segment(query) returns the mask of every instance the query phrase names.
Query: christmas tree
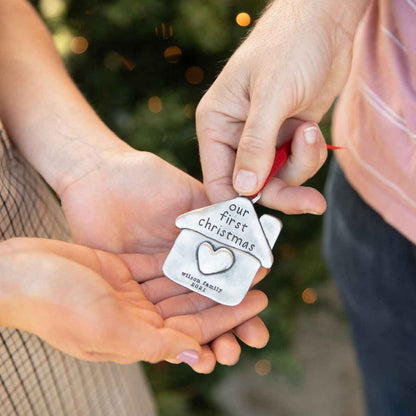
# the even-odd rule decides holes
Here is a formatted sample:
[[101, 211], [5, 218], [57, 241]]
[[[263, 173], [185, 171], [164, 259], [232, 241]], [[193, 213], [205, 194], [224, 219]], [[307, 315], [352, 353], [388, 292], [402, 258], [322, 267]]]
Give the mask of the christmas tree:
[[[46, 21], [72, 76], [83, 93], [106, 123], [122, 138], [137, 149], [153, 152], [196, 177], [201, 179], [194, 115], [197, 104], [228, 58], [248, 33], [267, 3], [253, 0], [37, 0], [31, 1]], [[326, 278], [320, 255], [320, 219], [300, 216], [290, 217], [280, 216], [284, 224], [283, 236], [277, 245], [277, 262], [271, 274], [260, 286], [270, 297], [270, 305], [263, 315], [271, 330], [271, 341], [263, 352], [243, 348], [242, 361], [253, 355], [274, 371], [296, 373], [298, 367], [291, 357], [288, 347], [293, 324], [294, 311], [300, 307], [315, 307], [316, 293], [309, 287]], [[163, 363], [146, 367], [162, 415], [220, 415], [211, 398], [211, 387], [233, 369], [217, 368], [211, 377], [199, 376], [184, 365], [174, 366]], [[325, 176], [325, 172], [319, 174], [312, 184], [321, 187]], [[322, 125], [325, 135], [329, 135], [329, 121]]]

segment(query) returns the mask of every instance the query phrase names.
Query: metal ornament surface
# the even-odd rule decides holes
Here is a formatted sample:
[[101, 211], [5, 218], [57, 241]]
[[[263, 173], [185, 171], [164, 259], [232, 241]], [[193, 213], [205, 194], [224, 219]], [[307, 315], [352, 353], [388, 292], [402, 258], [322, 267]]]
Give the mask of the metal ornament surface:
[[220, 273], [225, 271], [229, 269], [233, 264], [235, 259], [233, 253], [228, 248], [222, 247], [216, 250], [215, 250], [210, 242], [206, 241], [199, 246], [197, 255], [198, 267], [201, 273], [205, 275]]
[[250, 287], [260, 267], [270, 268], [273, 263], [272, 249], [280, 233], [282, 226], [281, 221], [269, 215], [264, 215], [259, 218], [250, 199], [240, 196], [232, 200], [219, 203], [183, 214], [177, 218], [176, 225], [181, 231], [172, 248], [163, 266], [163, 271], [166, 276], [177, 283], [214, 300], [219, 303], [227, 305], [236, 305], [242, 301]]

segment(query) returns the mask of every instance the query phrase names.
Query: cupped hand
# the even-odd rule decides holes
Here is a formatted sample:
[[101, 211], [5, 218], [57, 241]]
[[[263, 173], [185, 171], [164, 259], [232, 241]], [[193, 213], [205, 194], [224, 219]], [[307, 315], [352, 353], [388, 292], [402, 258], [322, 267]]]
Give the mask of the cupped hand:
[[[120, 363], [129, 363], [139, 361], [157, 362], [163, 360], [174, 362], [186, 362], [203, 372], [211, 371], [212, 365], [209, 354], [200, 345], [211, 342], [214, 338], [238, 325], [249, 317], [258, 313], [267, 305], [267, 299], [261, 292], [252, 291], [240, 305], [231, 308], [218, 305], [205, 310], [201, 303], [199, 312], [189, 306], [191, 301], [185, 297], [171, 298], [168, 302], [160, 301], [154, 296], [147, 296], [142, 286], [133, 279], [145, 280], [142, 263], [147, 261], [147, 256], [139, 254], [126, 255], [121, 258], [114, 254], [77, 245], [53, 240], [24, 238], [10, 240], [0, 245], [2, 266], [18, 285], [12, 295], [18, 294], [19, 303], [12, 302], [8, 314], [15, 317], [9, 324], [36, 334], [58, 349], [78, 358], [91, 361], [112, 361]], [[165, 287], [162, 291], [156, 290], [158, 298], [163, 298], [163, 291], [169, 295], [169, 289]], [[149, 275], [158, 271], [150, 267], [148, 271]], [[150, 284], [146, 292], [153, 292]], [[137, 269], [139, 276], [133, 275]]]
[[328, 110], [346, 82], [350, 70], [352, 43], [355, 28], [358, 18], [357, 3], [364, 0], [341, 1], [323, 0], [316, 2], [305, 0], [290, 0], [282, 2], [273, 2], [248, 37], [234, 54], [198, 106], [196, 119], [204, 181], [209, 199], [213, 202], [232, 198], [237, 192], [244, 195], [254, 195], [261, 189], [271, 169], [276, 146], [282, 144], [293, 137], [292, 155], [288, 164], [271, 182], [265, 189], [260, 204], [292, 214], [308, 212], [317, 214], [326, 211], [325, 199], [316, 190], [298, 186], [316, 173], [326, 159], [325, 141], [316, 124]]
[[[88, 174], [69, 183], [61, 194], [62, 204], [74, 241], [87, 246], [122, 254], [147, 298], [159, 306], [161, 315], [172, 326], [182, 322], [177, 316], [187, 316], [188, 322], [198, 323], [201, 314], [206, 317], [219, 311], [234, 310], [220, 305], [173, 282], [163, 276], [162, 265], [179, 232], [175, 225], [177, 215], [208, 204], [202, 184], [154, 155], [130, 149], [106, 157]], [[261, 348], [268, 342], [268, 332], [263, 322], [255, 315], [266, 306], [264, 296], [254, 290], [237, 308], [238, 320], [228, 323], [220, 319], [200, 322], [204, 331], [195, 337], [204, 345], [199, 363], [192, 367], [198, 372], [211, 372], [216, 361], [230, 366], [238, 361], [241, 349], [233, 333], [249, 346]], [[257, 280], [265, 276], [266, 270], [260, 270]], [[187, 328], [177, 327], [186, 333]], [[193, 320], [196, 313], [197, 321]]]

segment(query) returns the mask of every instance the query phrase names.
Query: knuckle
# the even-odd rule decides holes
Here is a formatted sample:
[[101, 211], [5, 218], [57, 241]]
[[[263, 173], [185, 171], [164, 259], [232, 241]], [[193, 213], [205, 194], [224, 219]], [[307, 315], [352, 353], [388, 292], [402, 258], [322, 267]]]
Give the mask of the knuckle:
[[210, 144], [217, 142], [221, 142], [221, 135], [218, 131], [217, 129], [211, 127], [210, 128], [208, 124], [205, 126], [200, 126], [199, 128], [198, 141]]
[[208, 122], [209, 115], [211, 112], [213, 107], [210, 99], [208, 95], [208, 93], [206, 93], [199, 102], [195, 111], [195, 119], [197, 126], [202, 125], [206, 125]]
[[152, 280], [148, 281], [146, 281], [141, 283], [140, 286], [146, 297], [148, 299], [151, 301], [156, 301], [154, 300], [158, 299], [158, 292], [156, 288], [155, 288]]
[[196, 313], [194, 317], [196, 323], [195, 327], [197, 328], [197, 332], [195, 338], [200, 344], [204, 344], [212, 340], [210, 338], [210, 333], [206, 320], [202, 317], [200, 313]]
[[319, 170], [320, 166], [320, 158], [314, 156], [304, 162], [303, 167], [305, 174], [306, 177], [307, 175], [307, 179], [312, 176]]
[[155, 305], [156, 312], [158, 313], [163, 320], [166, 320], [170, 318], [170, 315], [166, 309], [165, 305], [163, 301], [160, 302], [156, 304]]
[[168, 328], [164, 328], [159, 330], [159, 336], [152, 339], [151, 348], [146, 348], [145, 359], [147, 361], [154, 364], [162, 361], [166, 359], [171, 358], [168, 353], [171, 347], [168, 342], [170, 339], [168, 335], [172, 330]]
[[159, 349], [153, 348], [152, 351], [148, 352], [147, 355], [145, 362], [146, 361], [150, 363], [155, 364], [160, 362], [164, 360], [165, 356], [164, 358], [163, 355]]
[[246, 134], [241, 138], [239, 146], [240, 150], [246, 153], [255, 154], [260, 154], [264, 152], [268, 149], [269, 145], [265, 139], [257, 135], [253, 134]]
[[200, 101], [196, 108], [195, 115], [197, 122], [201, 120], [203, 117], [206, 111], [205, 100], [205, 95]]

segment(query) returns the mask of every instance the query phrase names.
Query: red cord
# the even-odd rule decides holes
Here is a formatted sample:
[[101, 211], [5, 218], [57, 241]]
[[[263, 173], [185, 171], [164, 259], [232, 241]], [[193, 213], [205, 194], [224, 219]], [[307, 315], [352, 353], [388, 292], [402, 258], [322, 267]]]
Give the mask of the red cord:
[[[255, 198], [267, 185], [280, 169], [284, 166], [288, 159], [291, 153], [291, 149], [292, 139], [276, 149], [274, 161], [270, 173], [265, 182], [263, 186], [260, 190], [256, 195], [251, 196], [251, 198]], [[344, 149], [343, 147], [335, 146], [327, 144], [326, 147], [330, 150], [337, 150]]]

